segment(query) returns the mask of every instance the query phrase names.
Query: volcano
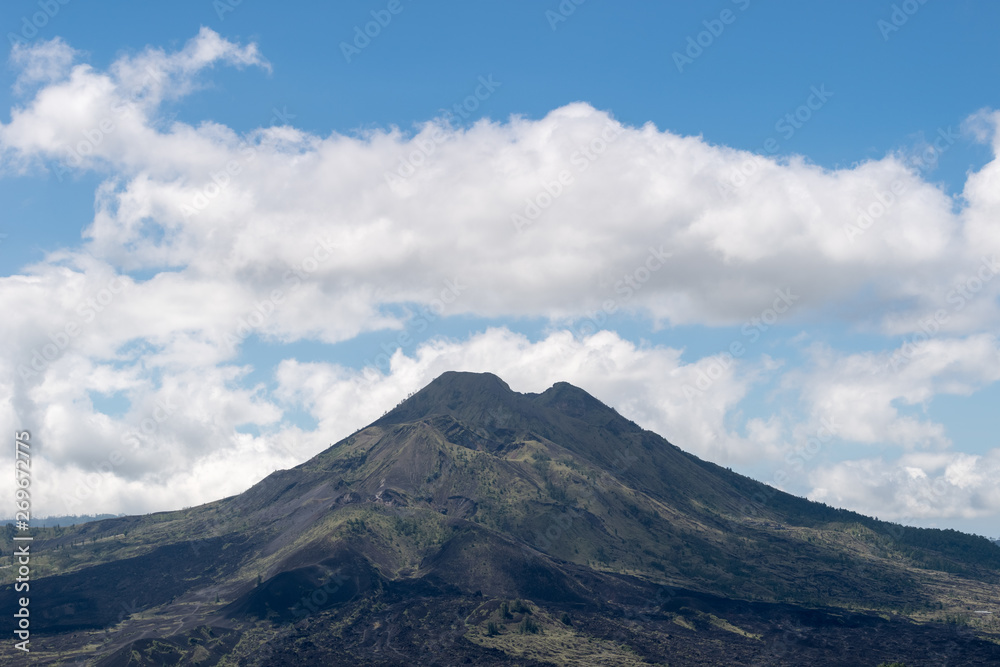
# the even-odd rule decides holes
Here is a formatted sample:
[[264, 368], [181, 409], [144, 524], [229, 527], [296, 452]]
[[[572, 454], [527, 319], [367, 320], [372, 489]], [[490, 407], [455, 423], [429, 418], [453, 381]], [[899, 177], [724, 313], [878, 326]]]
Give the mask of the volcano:
[[[376, 421], [294, 468], [275, 472], [240, 495], [185, 510], [36, 530], [33, 545], [31, 664], [156, 665], [772, 665], [1000, 664], [997, 585], [1000, 581], [1000, 549], [987, 539], [957, 532], [905, 527], [796, 497], [696, 457], [627, 419], [579, 388], [561, 381], [540, 394], [518, 393], [492, 373], [447, 372]], [[3, 572], [2, 604], [15, 609], [14, 569]], [[8, 641], [1, 650], [9, 658], [19, 654]], [[1, 548], [13, 550], [10, 529]]]

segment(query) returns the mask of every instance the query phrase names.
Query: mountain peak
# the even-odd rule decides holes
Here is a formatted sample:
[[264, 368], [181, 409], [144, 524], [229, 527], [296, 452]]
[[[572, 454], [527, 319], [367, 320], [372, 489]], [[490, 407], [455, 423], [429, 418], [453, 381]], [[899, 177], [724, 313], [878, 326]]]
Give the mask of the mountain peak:
[[501, 378], [493, 374], [459, 371], [446, 371], [423, 388], [402, 402], [374, 423], [380, 425], [406, 423], [437, 415], [447, 415], [458, 418], [462, 417], [479, 416], [507, 407], [514, 407], [523, 396], [513, 391]]
[[618, 416], [614, 410], [581, 388], [566, 382], [561, 381], [554, 384], [539, 396], [539, 401], [541, 405], [558, 409], [562, 413], [587, 421], [593, 418], [606, 419], [613, 414]]
[[452, 371], [446, 371], [433, 380], [421, 392], [433, 388], [442, 388], [467, 390], [471, 389], [476, 390], [501, 390], [505, 392], [512, 392], [508, 384], [496, 375], [488, 372]]
[[614, 421], [620, 421], [619, 429], [637, 428], [609, 407], [583, 389], [563, 381], [557, 382], [541, 394], [529, 393], [524, 394], [513, 391], [506, 382], [494, 374], [458, 371], [444, 372], [423, 388], [403, 401], [374, 424], [381, 425], [410, 423], [438, 416], [449, 416], [474, 429], [484, 428], [488, 431], [498, 426], [509, 428], [545, 429], [544, 423], [553, 417], [542, 413], [552, 410], [566, 417], [571, 417], [596, 426], [603, 426]]

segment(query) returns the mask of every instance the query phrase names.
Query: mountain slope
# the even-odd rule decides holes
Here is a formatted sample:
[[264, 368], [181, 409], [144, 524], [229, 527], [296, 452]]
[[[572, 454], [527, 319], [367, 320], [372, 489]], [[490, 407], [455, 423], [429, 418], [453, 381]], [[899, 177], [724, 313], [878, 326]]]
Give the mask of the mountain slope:
[[[493, 374], [446, 373], [378, 420], [295, 468], [276, 472], [238, 496], [179, 512], [113, 519], [71, 528], [40, 530], [35, 542], [35, 614], [42, 665], [56, 650], [114, 664], [173, 664], [197, 658], [206, 664], [278, 664], [290, 654], [351, 655], [354, 664], [422, 664], [428, 635], [477, 664], [567, 664], [581, 659], [620, 665], [647, 660], [694, 665], [721, 645], [732, 664], [747, 664], [773, 650], [780, 634], [799, 626], [855, 650], [897, 659], [903, 638], [924, 650], [953, 641], [959, 656], [1000, 656], [986, 633], [997, 631], [992, 613], [996, 608], [1000, 550], [987, 540], [959, 533], [906, 528], [799, 499], [692, 456], [624, 418], [579, 388], [560, 382], [541, 394], [517, 394]], [[785, 638], [789, 654], [801, 658], [820, 649]], [[584, 641], [594, 655], [571, 657], [562, 649]], [[0, 603], [11, 604], [14, 592], [7, 584]], [[906, 614], [911, 621], [864, 612]]]

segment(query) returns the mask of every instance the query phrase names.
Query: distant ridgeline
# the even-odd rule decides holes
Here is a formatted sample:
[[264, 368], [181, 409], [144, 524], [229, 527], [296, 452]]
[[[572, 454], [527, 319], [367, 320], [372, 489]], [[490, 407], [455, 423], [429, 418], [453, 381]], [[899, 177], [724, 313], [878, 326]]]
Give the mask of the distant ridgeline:
[[[31, 523], [32, 527], [60, 527], [76, 525], [101, 520], [126, 516], [125, 514], [100, 514], [96, 515], [89, 515], [55, 516], [43, 518], [32, 518]], [[13, 518], [0, 520], [0, 525], [14, 525], [15, 520]]]

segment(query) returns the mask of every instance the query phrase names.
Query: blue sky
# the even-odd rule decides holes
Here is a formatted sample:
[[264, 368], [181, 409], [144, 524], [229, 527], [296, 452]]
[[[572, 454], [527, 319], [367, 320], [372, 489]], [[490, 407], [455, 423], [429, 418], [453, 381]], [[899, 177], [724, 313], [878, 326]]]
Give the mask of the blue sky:
[[983, 1], [634, 3], [566, 2], [443, 3], [397, 2], [301, 3], [293, 8], [258, 2], [100, 3], [4, 2], [5, 66], [0, 75], [1, 296], [9, 312], [4, 371], [12, 377], [0, 421], [36, 432], [49, 480], [40, 475], [42, 513], [140, 512], [183, 506], [238, 492], [276, 468], [288, 468], [368, 422], [446, 369], [495, 371], [519, 391], [541, 391], [560, 379], [573, 382], [689, 451], [804, 496], [897, 521], [994, 534], [1000, 495], [993, 481], [1000, 465], [995, 409], [1000, 368], [993, 252], [1000, 252], [996, 202], [997, 5]]

